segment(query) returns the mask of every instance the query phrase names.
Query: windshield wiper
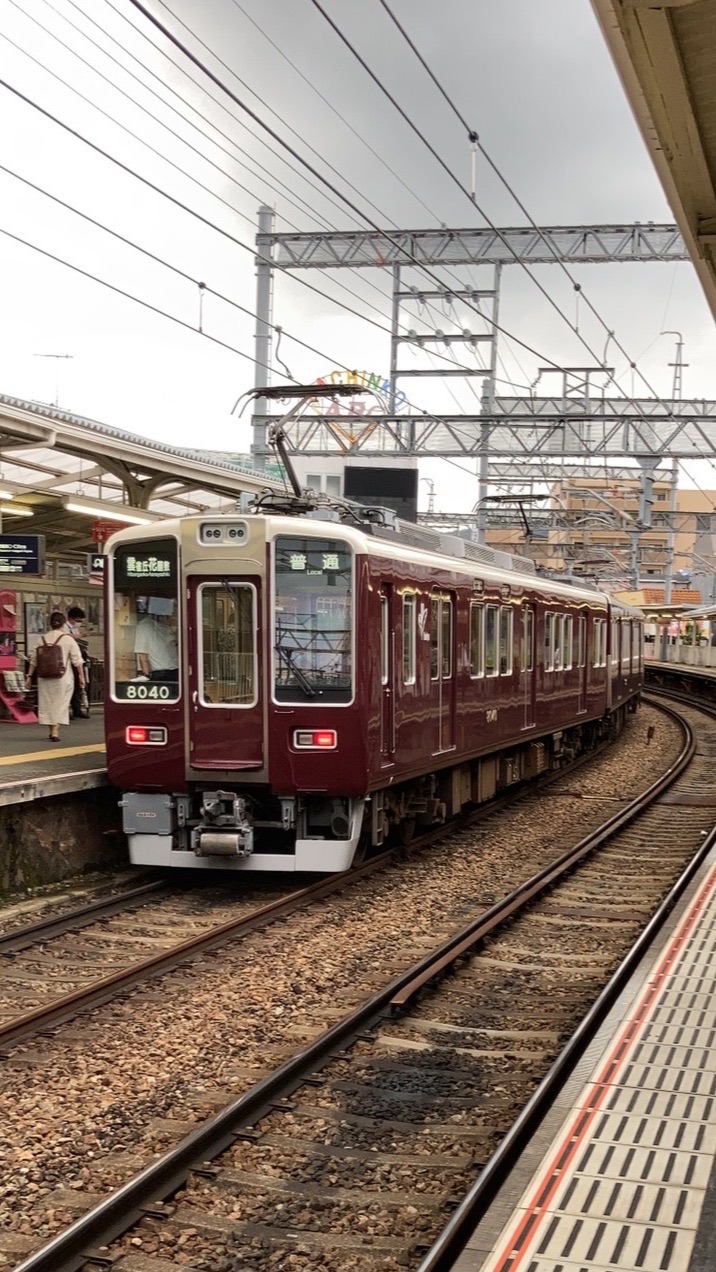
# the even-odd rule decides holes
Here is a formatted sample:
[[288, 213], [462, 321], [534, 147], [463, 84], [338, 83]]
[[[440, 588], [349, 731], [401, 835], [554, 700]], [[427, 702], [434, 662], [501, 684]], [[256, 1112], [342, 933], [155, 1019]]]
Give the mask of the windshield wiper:
[[316, 696], [316, 690], [304, 673], [297, 665], [293, 656], [295, 652], [300, 652], [294, 647], [289, 647], [279, 644], [275, 646], [276, 651], [284, 660], [286, 665], [295, 677], [300, 686], [308, 696]]

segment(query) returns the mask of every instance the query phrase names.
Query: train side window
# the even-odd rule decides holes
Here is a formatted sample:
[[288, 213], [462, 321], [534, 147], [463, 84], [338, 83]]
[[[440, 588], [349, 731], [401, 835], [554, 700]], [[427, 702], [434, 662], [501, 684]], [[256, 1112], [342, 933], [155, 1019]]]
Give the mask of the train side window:
[[498, 607], [494, 605], [487, 605], [485, 615], [485, 674], [489, 677], [497, 676], [499, 672], [499, 665], [497, 653], [498, 627]]
[[594, 647], [593, 650], [593, 666], [597, 668], [606, 666], [606, 621], [603, 619], [595, 619], [593, 626]]
[[631, 661], [631, 624], [629, 621], [621, 622], [622, 660], [622, 668], [628, 671]]
[[452, 678], [452, 651], [453, 641], [452, 637], [453, 621], [453, 610], [452, 601], [448, 599], [442, 599], [442, 680]]
[[500, 611], [500, 634], [499, 649], [500, 675], [512, 675], [513, 663], [513, 613], [511, 607], [503, 606]]
[[550, 671], [554, 670], [554, 625], [555, 615], [549, 611], [545, 616], [545, 650], [544, 663], [545, 671]]
[[470, 674], [473, 679], [484, 676], [485, 661], [484, 656], [484, 605], [472, 602], [470, 606]]
[[620, 653], [620, 624], [618, 620], [614, 619], [611, 624], [611, 665], [612, 669], [619, 667]]
[[439, 631], [440, 609], [438, 597], [431, 597], [431, 619], [430, 630], [431, 652], [431, 680], [435, 681], [439, 679], [440, 669], [438, 660], [439, 654], [439, 639], [440, 635]]
[[414, 684], [416, 680], [416, 598], [415, 594], [405, 594], [403, 598], [403, 683], [408, 684]]
[[389, 604], [387, 596], [381, 596], [380, 600], [381, 610], [381, 684], [384, 686], [388, 684], [389, 676]]
[[573, 664], [573, 615], [567, 615], [564, 619], [563, 644], [563, 655], [562, 660], [564, 669], [567, 670], [571, 669]]
[[586, 662], [586, 645], [587, 623], [586, 615], [582, 614], [579, 616], [578, 633], [578, 651], [577, 655], [579, 668], [584, 667]]
[[554, 614], [554, 621], [553, 665], [555, 671], [562, 670], [562, 660], [564, 633], [564, 614]]
[[202, 584], [199, 590], [200, 622], [200, 663], [201, 673], [199, 697], [202, 706], [215, 707], [243, 707], [255, 705], [257, 698], [256, 656], [256, 592], [253, 586], [245, 584], [223, 583]]
[[523, 633], [522, 656], [522, 671], [529, 672], [533, 670], [534, 626], [534, 611], [532, 607], [528, 605], [523, 612]]
[[640, 668], [640, 659], [642, 647], [642, 640], [641, 625], [637, 622], [632, 623], [632, 651], [631, 668], [633, 672], [638, 672]]

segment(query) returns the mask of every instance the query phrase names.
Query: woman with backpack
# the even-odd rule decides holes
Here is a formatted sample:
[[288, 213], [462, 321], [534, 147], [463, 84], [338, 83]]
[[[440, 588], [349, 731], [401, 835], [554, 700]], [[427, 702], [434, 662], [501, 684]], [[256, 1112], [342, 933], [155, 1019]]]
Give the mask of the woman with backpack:
[[74, 668], [78, 674], [80, 686], [84, 688], [84, 676], [82, 655], [75, 639], [64, 631], [65, 619], [63, 614], [57, 611], [50, 616], [50, 628], [32, 652], [26, 683], [28, 690], [34, 672], [37, 676], [38, 700], [38, 715], [40, 723], [49, 725], [49, 741], [59, 742], [59, 725], [69, 723], [69, 708], [75, 684]]

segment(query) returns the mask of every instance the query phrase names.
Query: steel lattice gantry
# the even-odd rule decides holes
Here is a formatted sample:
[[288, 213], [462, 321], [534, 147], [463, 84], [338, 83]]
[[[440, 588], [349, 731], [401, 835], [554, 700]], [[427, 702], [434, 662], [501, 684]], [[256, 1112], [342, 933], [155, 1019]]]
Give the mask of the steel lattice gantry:
[[[582, 459], [629, 456], [690, 458], [716, 455], [716, 403], [609, 398], [593, 384], [581, 393], [519, 398], [496, 397], [495, 380], [500, 273], [507, 264], [643, 262], [686, 261], [689, 257], [678, 228], [670, 224], [646, 224], [532, 228], [407, 230], [276, 234], [272, 209], [260, 209], [257, 268], [256, 388], [266, 384], [265, 368], [270, 365], [273, 328], [271, 279], [275, 269], [391, 268], [393, 280], [389, 415], [371, 414], [371, 418], [308, 416], [291, 423], [285, 434], [289, 451], [307, 456], [368, 454], [389, 457], [477, 457], [481, 484], [487, 480], [488, 464], [496, 458], [569, 457]], [[400, 334], [400, 303], [417, 289], [407, 289], [401, 280], [406, 268], [425, 270], [426, 288], [438, 283], [437, 296], [442, 282], [431, 270], [458, 265], [490, 266], [494, 272], [492, 288], [481, 293], [482, 334], [450, 335], [450, 343], [484, 341], [485, 360], [467, 373], [482, 378], [480, 415], [421, 415], [400, 413], [396, 400], [396, 383], [405, 376], [462, 374], [461, 370], [420, 370], [399, 365], [399, 351], [415, 334]], [[253, 455], [260, 464], [267, 454], [267, 428], [276, 417], [269, 414], [267, 401], [258, 398], [253, 417]], [[453, 283], [444, 283], [445, 296], [460, 296]], [[412, 343], [428, 346], [433, 338], [423, 334]]]
[[260, 258], [271, 261], [280, 269], [372, 268], [390, 266], [488, 265], [574, 263], [684, 261], [689, 259], [681, 234], [674, 224], [648, 224], [533, 228], [407, 230], [280, 234], [260, 232], [257, 241]]
[[[667, 456], [684, 459], [716, 457], [716, 402], [704, 400], [677, 400], [601, 398], [587, 403], [551, 397], [519, 398], [495, 397], [490, 414], [425, 416], [414, 415], [357, 417], [304, 416], [287, 427], [287, 440], [292, 452], [308, 456], [372, 455], [431, 458], [446, 457], [527, 457], [596, 459], [629, 456], [655, 461]], [[265, 426], [275, 417], [255, 416], [257, 424]]]

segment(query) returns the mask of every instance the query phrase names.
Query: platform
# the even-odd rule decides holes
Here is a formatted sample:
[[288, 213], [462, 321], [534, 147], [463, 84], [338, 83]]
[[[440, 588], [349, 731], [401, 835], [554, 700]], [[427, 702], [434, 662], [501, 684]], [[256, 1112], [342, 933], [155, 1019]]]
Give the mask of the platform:
[[453, 1272], [635, 1272], [713, 1272], [716, 1259], [716, 861], [714, 847], [610, 1013], [588, 1051], [455, 1264]]
[[93, 707], [91, 718], [73, 720], [69, 725], [60, 727], [60, 743], [49, 743], [47, 726], [38, 724], [18, 724], [0, 721], [0, 806], [107, 785], [103, 713], [100, 707]]

